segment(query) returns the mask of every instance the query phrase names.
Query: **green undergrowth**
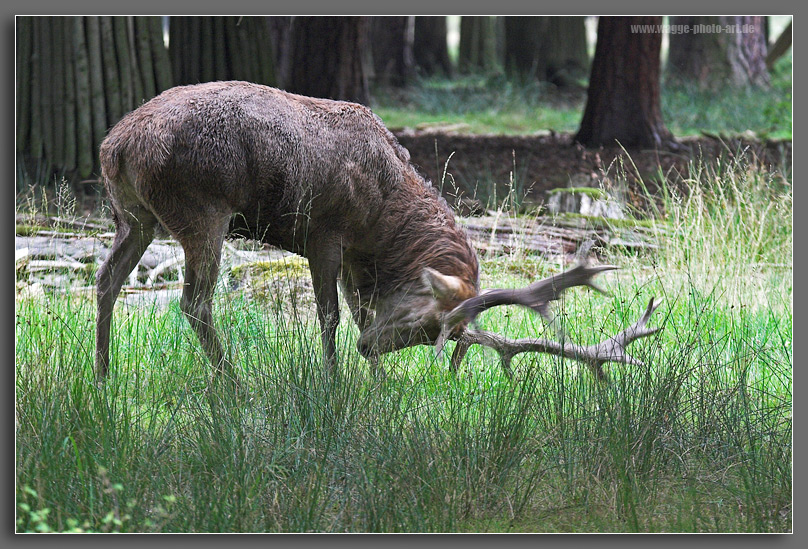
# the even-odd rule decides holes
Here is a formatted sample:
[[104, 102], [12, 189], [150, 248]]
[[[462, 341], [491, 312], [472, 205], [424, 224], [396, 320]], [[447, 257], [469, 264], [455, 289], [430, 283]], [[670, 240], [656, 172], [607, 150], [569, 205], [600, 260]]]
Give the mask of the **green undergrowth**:
[[[448, 369], [448, 357], [424, 346], [385, 356], [386, 378], [374, 377], [354, 347], [358, 333], [345, 309], [338, 335], [339, 368], [330, 376], [322, 368], [317, 324], [309, 303], [290, 307], [285, 297], [256, 301], [239, 292], [219, 292], [214, 307], [220, 334], [238, 374], [241, 391], [224, 380], [211, 382], [210, 368], [176, 302], [165, 309], [117, 305], [114, 319], [111, 374], [104, 385], [96, 385], [93, 373], [95, 311], [93, 302], [76, 294], [16, 299], [15, 438], [17, 531], [182, 532], [784, 532], [792, 529], [792, 194], [790, 181], [753, 163], [734, 163], [717, 171], [693, 170], [693, 179], [665, 188], [654, 217], [666, 226], [657, 249], [636, 254], [609, 248], [601, 259], [622, 267], [598, 280], [610, 295], [574, 288], [555, 306], [556, 320], [549, 327], [537, 316], [515, 308], [492, 309], [479, 318], [480, 328], [515, 337], [565, 338], [587, 346], [603, 340], [637, 321], [651, 297], [665, 300], [649, 322], [661, 331], [628, 347], [643, 366], [606, 364], [610, 383], [598, 383], [585, 366], [566, 359], [527, 353], [514, 358], [514, 376], [507, 378], [494, 351], [473, 347], [456, 375]], [[560, 260], [516, 253], [482, 258], [483, 286], [517, 287], [568, 268]]]

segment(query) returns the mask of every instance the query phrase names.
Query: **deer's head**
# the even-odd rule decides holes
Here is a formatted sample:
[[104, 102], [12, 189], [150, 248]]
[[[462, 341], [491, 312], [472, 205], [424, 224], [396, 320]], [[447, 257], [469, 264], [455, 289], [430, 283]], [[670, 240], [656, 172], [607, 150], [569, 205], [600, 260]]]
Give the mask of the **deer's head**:
[[[397, 291], [378, 299], [375, 308], [376, 313], [373, 322], [363, 330], [357, 345], [361, 354], [367, 358], [416, 345], [436, 343], [444, 327], [445, 315], [460, 305], [478, 294], [478, 287], [476, 281], [472, 282], [458, 276], [447, 275], [426, 266], [423, 270], [421, 277]], [[459, 335], [465, 328], [466, 322], [461, 321], [452, 326], [452, 335]]]

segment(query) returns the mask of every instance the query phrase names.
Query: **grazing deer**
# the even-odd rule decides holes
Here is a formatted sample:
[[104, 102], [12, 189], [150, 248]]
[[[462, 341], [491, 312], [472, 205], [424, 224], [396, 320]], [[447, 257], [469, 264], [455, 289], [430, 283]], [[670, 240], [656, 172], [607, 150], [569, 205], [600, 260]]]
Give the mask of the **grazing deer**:
[[[479, 266], [475, 251], [447, 205], [435, 189], [416, 172], [406, 151], [372, 111], [358, 104], [305, 97], [247, 82], [215, 82], [169, 89], [124, 117], [109, 133], [99, 149], [103, 177], [117, 229], [112, 249], [97, 275], [97, 327], [96, 372], [100, 380], [108, 374], [110, 330], [113, 305], [123, 283], [153, 238], [155, 227], [160, 223], [177, 239], [185, 251], [186, 271], [181, 307], [217, 373], [231, 369], [213, 324], [211, 306], [223, 241], [230, 231], [306, 256], [311, 271], [325, 360], [329, 367], [335, 363], [339, 283], [361, 334], [356, 347], [375, 367], [380, 354], [419, 344], [442, 344], [447, 338], [460, 340], [451, 364], [456, 368], [470, 344], [479, 343], [501, 349], [519, 342], [487, 340], [484, 332], [466, 331], [467, 324], [486, 308], [515, 302], [541, 311], [567, 287], [592, 284], [592, 277], [611, 266], [590, 267], [585, 264], [520, 290], [479, 291]], [[594, 364], [598, 358], [568, 350], [576, 357]], [[622, 360], [613, 352], [607, 360]]]

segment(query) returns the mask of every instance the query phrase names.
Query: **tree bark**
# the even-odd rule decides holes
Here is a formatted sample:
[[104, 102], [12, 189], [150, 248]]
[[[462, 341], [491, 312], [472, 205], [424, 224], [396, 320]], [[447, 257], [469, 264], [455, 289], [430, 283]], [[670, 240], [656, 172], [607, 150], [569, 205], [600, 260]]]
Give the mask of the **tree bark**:
[[719, 89], [729, 84], [740, 86], [756, 85], [765, 87], [770, 82], [766, 64], [767, 45], [764, 32], [765, 18], [760, 16], [748, 17], [720, 16], [680, 16], [671, 18], [671, 24], [690, 31], [671, 34], [667, 69], [668, 77], [674, 81], [695, 82], [704, 89]]
[[587, 102], [581, 125], [575, 140], [586, 146], [613, 145], [617, 142], [626, 147], [676, 148], [675, 140], [663, 123], [660, 106], [660, 86], [659, 81], [661, 34], [657, 32], [632, 32], [632, 25], [660, 25], [662, 17], [601, 17], [598, 24], [598, 39], [590, 79]]
[[367, 104], [369, 100], [368, 86], [362, 62], [362, 52], [365, 46], [367, 37], [367, 19], [362, 17], [296, 17], [292, 23], [292, 54], [293, 58], [287, 89], [292, 92], [311, 96], [354, 101]]
[[413, 54], [416, 70], [427, 76], [439, 74], [450, 77], [452, 73], [452, 66], [449, 58], [447, 40], [447, 24], [446, 17], [430, 16], [416, 16], [414, 24]]

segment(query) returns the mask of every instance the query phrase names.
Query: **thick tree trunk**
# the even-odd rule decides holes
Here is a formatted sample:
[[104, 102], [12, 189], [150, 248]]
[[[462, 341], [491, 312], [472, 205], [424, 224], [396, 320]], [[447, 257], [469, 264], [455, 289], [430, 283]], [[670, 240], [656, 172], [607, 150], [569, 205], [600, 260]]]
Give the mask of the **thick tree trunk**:
[[668, 77], [675, 81], [696, 82], [703, 88], [718, 89], [729, 84], [739, 86], [754, 85], [767, 86], [769, 81], [766, 65], [767, 47], [764, 30], [765, 18], [760, 16], [751, 17], [713, 16], [680, 16], [671, 18], [671, 24], [689, 31], [671, 34], [667, 69]]
[[447, 40], [447, 24], [446, 17], [430, 16], [415, 16], [413, 47], [413, 53], [416, 69], [426, 76], [440, 74], [451, 77], [452, 71], [452, 66], [449, 58]]
[[367, 19], [363, 17], [296, 17], [292, 24], [292, 54], [293, 58], [287, 89], [293, 92], [311, 96], [354, 101], [367, 104], [369, 100], [368, 86], [362, 63], [362, 52], [366, 44]]
[[657, 32], [636, 32], [632, 25], [661, 25], [661, 17], [601, 17], [598, 24], [598, 40], [591, 73], [586, 107], [576, 141], [587, 146], [613, 145], [617, 142], [626, 147], [646, 147], [663, 148], [676, 147], [673, 137], [663, 123], [660, 106], [660, 85], [659, 81], [661, 34]]

